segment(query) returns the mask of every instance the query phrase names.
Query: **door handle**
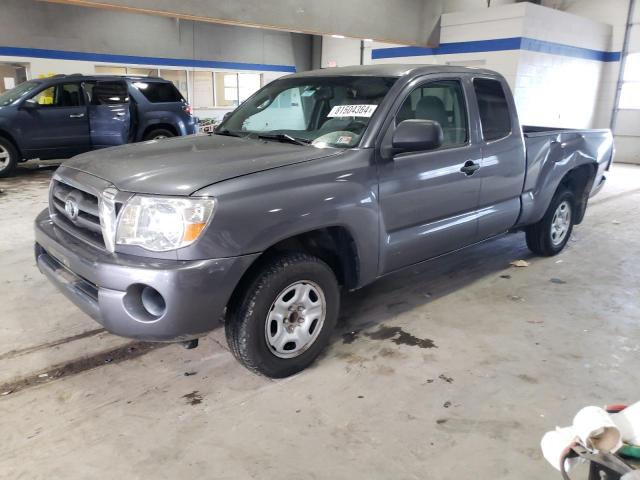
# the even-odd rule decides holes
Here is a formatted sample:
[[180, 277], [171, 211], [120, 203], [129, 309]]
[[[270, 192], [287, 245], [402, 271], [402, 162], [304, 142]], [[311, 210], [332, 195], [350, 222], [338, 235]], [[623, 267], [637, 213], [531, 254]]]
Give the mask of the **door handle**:
[[84, 113], [80, 113], [78, 114], [71, 114], [70, 113], [69, 118], [82, 118], [86, 115]]
[[460, 170], [462, 172], [469, 176], [473, 175], [476, 171], [480, 169], [480, 165], [472, 161], [466, 161], [464, 165]]
[[118, 117], [122, 117], [126, 115], [125, 113], [116, 113], [117, 118]]

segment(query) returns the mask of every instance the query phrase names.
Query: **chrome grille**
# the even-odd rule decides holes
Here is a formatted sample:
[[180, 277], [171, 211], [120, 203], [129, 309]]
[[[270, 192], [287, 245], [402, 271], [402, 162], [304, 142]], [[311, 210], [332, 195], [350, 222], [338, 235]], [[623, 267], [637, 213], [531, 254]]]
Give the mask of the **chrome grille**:
[[98, 196], [62, 182], [54, 178], [52, 182], [50, 194], [50, 212], [55, 223], [69, 233], [94, 245], [104, 249], [105, 245], [100, 222]]

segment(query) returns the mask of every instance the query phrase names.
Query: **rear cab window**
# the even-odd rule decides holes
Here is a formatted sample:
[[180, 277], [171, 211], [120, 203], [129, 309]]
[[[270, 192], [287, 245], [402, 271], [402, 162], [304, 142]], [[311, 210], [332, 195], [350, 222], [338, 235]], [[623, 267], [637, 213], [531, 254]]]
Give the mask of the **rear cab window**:
[[501, 82], [496, 80], [484, 78], [475, 78], [473, 82], [475, 92], [478, 104], [479, 113], [481, 121], [483, 139], [488, 142], [507, 137], [511, 132], [511, 118], [507, 99]]
[[152, 103], [162, 103], [185, 102], [184, 98], [177, 88], [175, 87], [173, 83], [167, 82], [151, 82], [137, 81], [132, 83], [135, 88], [140, 91], [147, 100]]

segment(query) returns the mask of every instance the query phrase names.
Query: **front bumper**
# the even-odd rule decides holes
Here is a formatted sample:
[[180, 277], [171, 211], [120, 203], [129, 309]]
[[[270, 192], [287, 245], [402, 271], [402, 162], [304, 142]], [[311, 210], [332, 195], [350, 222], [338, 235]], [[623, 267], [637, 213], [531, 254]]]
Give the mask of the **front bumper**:
[[[71, 236], [54, 225], [45, 209], [35, 220], [35, 254], [38, 267], [58, 289], [82, 310], [111, 332], [121, 336], [150, 341], [177, 341], [193, 339], [205, 334], [217, 326], [232, 293], [241, 278], [258, 254], [219, 259], [185, 261], [154, 259], [105, 252]], [[165, 306], [163, 313], [150, 317], [140, 306], [140, 291], [145, 286], [153, 288], [162, 296]]]

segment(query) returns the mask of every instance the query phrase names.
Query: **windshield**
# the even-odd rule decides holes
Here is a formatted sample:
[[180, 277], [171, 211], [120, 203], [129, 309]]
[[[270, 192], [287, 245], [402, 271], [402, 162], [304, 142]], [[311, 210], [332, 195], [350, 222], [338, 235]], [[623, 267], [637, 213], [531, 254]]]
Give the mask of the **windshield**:
[[216, 130], [217, 134], [242, 136], [254, 134], [259, 137], [294, 143], [309, 144], [319, 147], [351, 148], [357, 146], [378, 106], [382, 101], [395, 81], [396, 78], [352, 76], [354, 77], [307, 77], [278, 80], [267, 85], [237, 108]]
[[40, 82], [34, 81], [28, 81], [21, 84], [10, 90], [0, 93], [0, 106], [6, 106], [12, 103], [26, 94], [32, 90]]

